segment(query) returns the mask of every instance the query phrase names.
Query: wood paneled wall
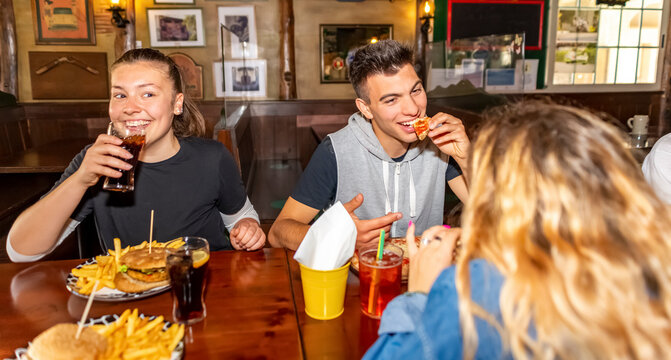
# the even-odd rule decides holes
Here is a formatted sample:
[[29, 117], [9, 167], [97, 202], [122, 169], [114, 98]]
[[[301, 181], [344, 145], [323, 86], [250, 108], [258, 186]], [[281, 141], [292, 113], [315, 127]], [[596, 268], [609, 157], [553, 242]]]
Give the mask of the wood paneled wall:
[[[300, 159], [303, 164], [308, 159], [318, 142], [310, 128], [313, 123], [346, 123], [346, 119], [357, 110], [353, 100], [315, 100], [259, 101], [249, 103], [252, 118], [251, 127], [255, 154], [259, 160], [270, 159]], [[29, 143], [24, 142], [25, 137], [8, 137], [9, 130], [5, 128], [16, 124], [0, 127], [0, 136], [3, 136], [2, 155], [16, 149], [41, 145], [57, 139], [82, 138], [94, 138], [106, 128], [108, 121], [107, 102], [87, 102], [85, 103], [24, 103], [19, 107], [2, 109], [3, 114], [13, 113], [12, 118], [19, 117], [25, 118], [23, 129], [12, 129], [11, 133], [29, 132]], [[568, 102], [584, 106], [610, 114], [619, 124], [625, 124], [627, 119], [636, 114], [649, 114], [651, 118], [650, 133], [662, 135], [663, 128], [660, 124], [660, 115], [662, 92], [631, 92], [629, 93], [602, 93], [554, 94], [542, 95], [564, 103]], [[197, 103], [206, 118], [207, 137], [212, 137], [215, 125], [219, 122], [224, 105], [224, 101], [202, 101]], [[439, 111], [449, 111], [462, 118], [467, 125], [477, 120], [477, 116], [470, 112], [441, 106], [432, 99], [429, 104], [429, 114]], [[226, 105], [229, 110], [238, 107], [242, 102], [229, 101]], [[510, 96], [511, 100], [538, 96]]]
[[[650, 116], [649, 133], [661, 136], [665, 130], [664, 126], [660, 126], [660, 120], [661, 116], [660, 111], [663, 92], [659, 91], [657, 92], [630, 92], [608, 93], [572, 93], [533, 95], [528, 95], [523, 98], [531, 98], [548, 97], [560, 103], [566, 103], [574, 105], [584, 106], [612, 116], [611, 121], [620, 123], [622, 129], [626, 131], [630, 131], [626, 125], [627, 119], [637, 114], [645, 114]], [[511, 96], [511, 100], [518, 100], [523, 97], [518, 96]]]
[[19, 106], [8, 107], [0, 108], [0, 112], [3, 116], [0, 116], [0, 157], [10, 156], [14, 154], [22, 151], [31, 146], [27, 122], [25, 118], [25, 113], [23, 108]]
[[107, 102], [91, 102], [89, 103], [38, 103], [22, 104], [28, 124], [33, 146], [38, 146], [61, 139], [81, 139], [86, 138], [93, 139], [99, 134], [105, 131], [109, 122], [107, 111]]
[[[33, 146], [38, 146], [55, 140], [62, 139], [88, 138], [93, 139], [99, 134], [105, 131], [109, 122], [108, 109], [108, 102], [81, 102], [65, 103], [60, 102], [56, 103], [23, 103], [14, 110], [10, 109], [2, 109], [3, 116], [9, 111], [22, 111], [26, 120]], [[220, 121], [221, 111], [224, 105], [223, 101], [204, 101], [197, 103], [204, 116], [206, 124], [206, 136], [212, 138], [214, 126]]]

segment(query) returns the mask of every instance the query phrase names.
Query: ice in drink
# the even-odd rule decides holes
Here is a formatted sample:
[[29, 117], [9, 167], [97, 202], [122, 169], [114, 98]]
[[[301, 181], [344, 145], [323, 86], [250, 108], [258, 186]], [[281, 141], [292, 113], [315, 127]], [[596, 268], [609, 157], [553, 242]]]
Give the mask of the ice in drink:
[[395, 297], [401, 294], [401, 286], [403, 251], [398, 247], [389, 245], [384, 247], [382, 260], [376, 260], [377, 250], [373, 248], [361, 251], [359, 255], [359, 273], [361, 306], [362, 312], [367, 315], [374, 318], [380, 318], [388, 303]]

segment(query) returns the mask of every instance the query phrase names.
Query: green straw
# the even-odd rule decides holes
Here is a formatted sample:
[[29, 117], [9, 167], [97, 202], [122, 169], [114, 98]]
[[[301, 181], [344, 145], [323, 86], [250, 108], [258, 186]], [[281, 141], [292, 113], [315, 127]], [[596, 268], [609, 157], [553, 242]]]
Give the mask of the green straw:
[[377, 260], [381, 261], [383, 256], [383, 251], [385, 235], [385, 231], [383, 228], [380, 232], [380, 236], [377, 254]]
[[[368, 307], [368, 314], [376, 314], [377, 301], [379, 290], [379, 279], [378, 281], [379, 273], [378, 275], [379, 269], [372, 267], [371, 272], [371, 282], [369, 290]], [[377, 251], [377, 261], [382, 261], [385, 233], [384, 228], [380, 232], [380, 238]]]

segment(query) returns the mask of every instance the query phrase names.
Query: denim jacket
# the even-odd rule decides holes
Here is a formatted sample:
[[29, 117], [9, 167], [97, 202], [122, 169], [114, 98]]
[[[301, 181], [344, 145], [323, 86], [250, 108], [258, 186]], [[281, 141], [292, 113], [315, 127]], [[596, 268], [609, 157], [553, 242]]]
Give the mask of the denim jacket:
[[[389, 303], [382, 317], [377, 340], [364, 356], [364, 360], [377, 359], [463, 359], [463, 339], [459, 321], [458, 298], [455, 283], [455, 266], [451, 266], [442, 272], [427, 295], [415, 293], [407, 293], [396, 298]], [[469, 264], [470, 272], [472, 299], [500, 322], [499, 294], [504, 278], [492, 264], [482, 260], [474, 260]], [[478, 337], [478, 346], [475, 359], [511, 359], [510, 353], [504, 350], [497, 330], [483, 319], [474, 316]]]

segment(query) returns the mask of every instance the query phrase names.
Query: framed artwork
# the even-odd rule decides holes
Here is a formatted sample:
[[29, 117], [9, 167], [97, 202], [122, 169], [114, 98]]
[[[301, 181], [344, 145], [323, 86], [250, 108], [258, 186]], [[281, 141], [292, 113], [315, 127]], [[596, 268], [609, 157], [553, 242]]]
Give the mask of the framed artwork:
[[94, 45], [96, 42], [93, 18], [93, 8], [91, 0], [31, 0], [33, 15], [33, 21], [36, 44], [43, 45], [74, 45], [78, 44], [85, 45]]
[[157, 4], [194, 4], [195, 0], [154, 0], [154, 3]]
[[338, 25], [320, 24], [321, 66], [321, 83], [349, 83], [348, 71], [348, 67], [357, 48], [369, 43], [393, 38], [393, 26], [389, 24], [379, 25]]
[[168, 55], [176, 64], [180, 68], [185, 85], [185, 89], [182, 89], [193, 99], [203, 99], [203, 83], [202, 66], [196, 64], [194, 60], [186, 54], [180, 53], [173, 53]]
[[194, 47], [205, 46], [205, 38], [202, 9], [198, 8], [174, 8], [170, 9], [158, 8], [149, 8], [147, 11], [148, 27], [150, 34], [150, 43], [152, 47]]
[[216, 97], [266, 97], [266, 84], [267, 80], [266, 65], [266, 60], [262, 59], [257, 60], [235, 61], [225, 61], [225, 72], [222, 72], [222, 65], [220, 61], [213, 64], [215, 88]]
[[33, 99], [65, 99], [69, 100], [88, 99], [109, 99], [107, 56], [106, 52], [28, 52], [31, 88]]
[[[227, 29], [224, 41], [226, 48], [230, 44], [231, 57], [235, 59], [253, 59], [258, 57], [257, 38], [255, 23], [254, 6], [220, 6], [218, 9], [218, 17], [219, 23], [224, 25]], [[221, 46], [221, 38], [217, 43]], [[221, 48], [218, 51], [221, 53]]]

